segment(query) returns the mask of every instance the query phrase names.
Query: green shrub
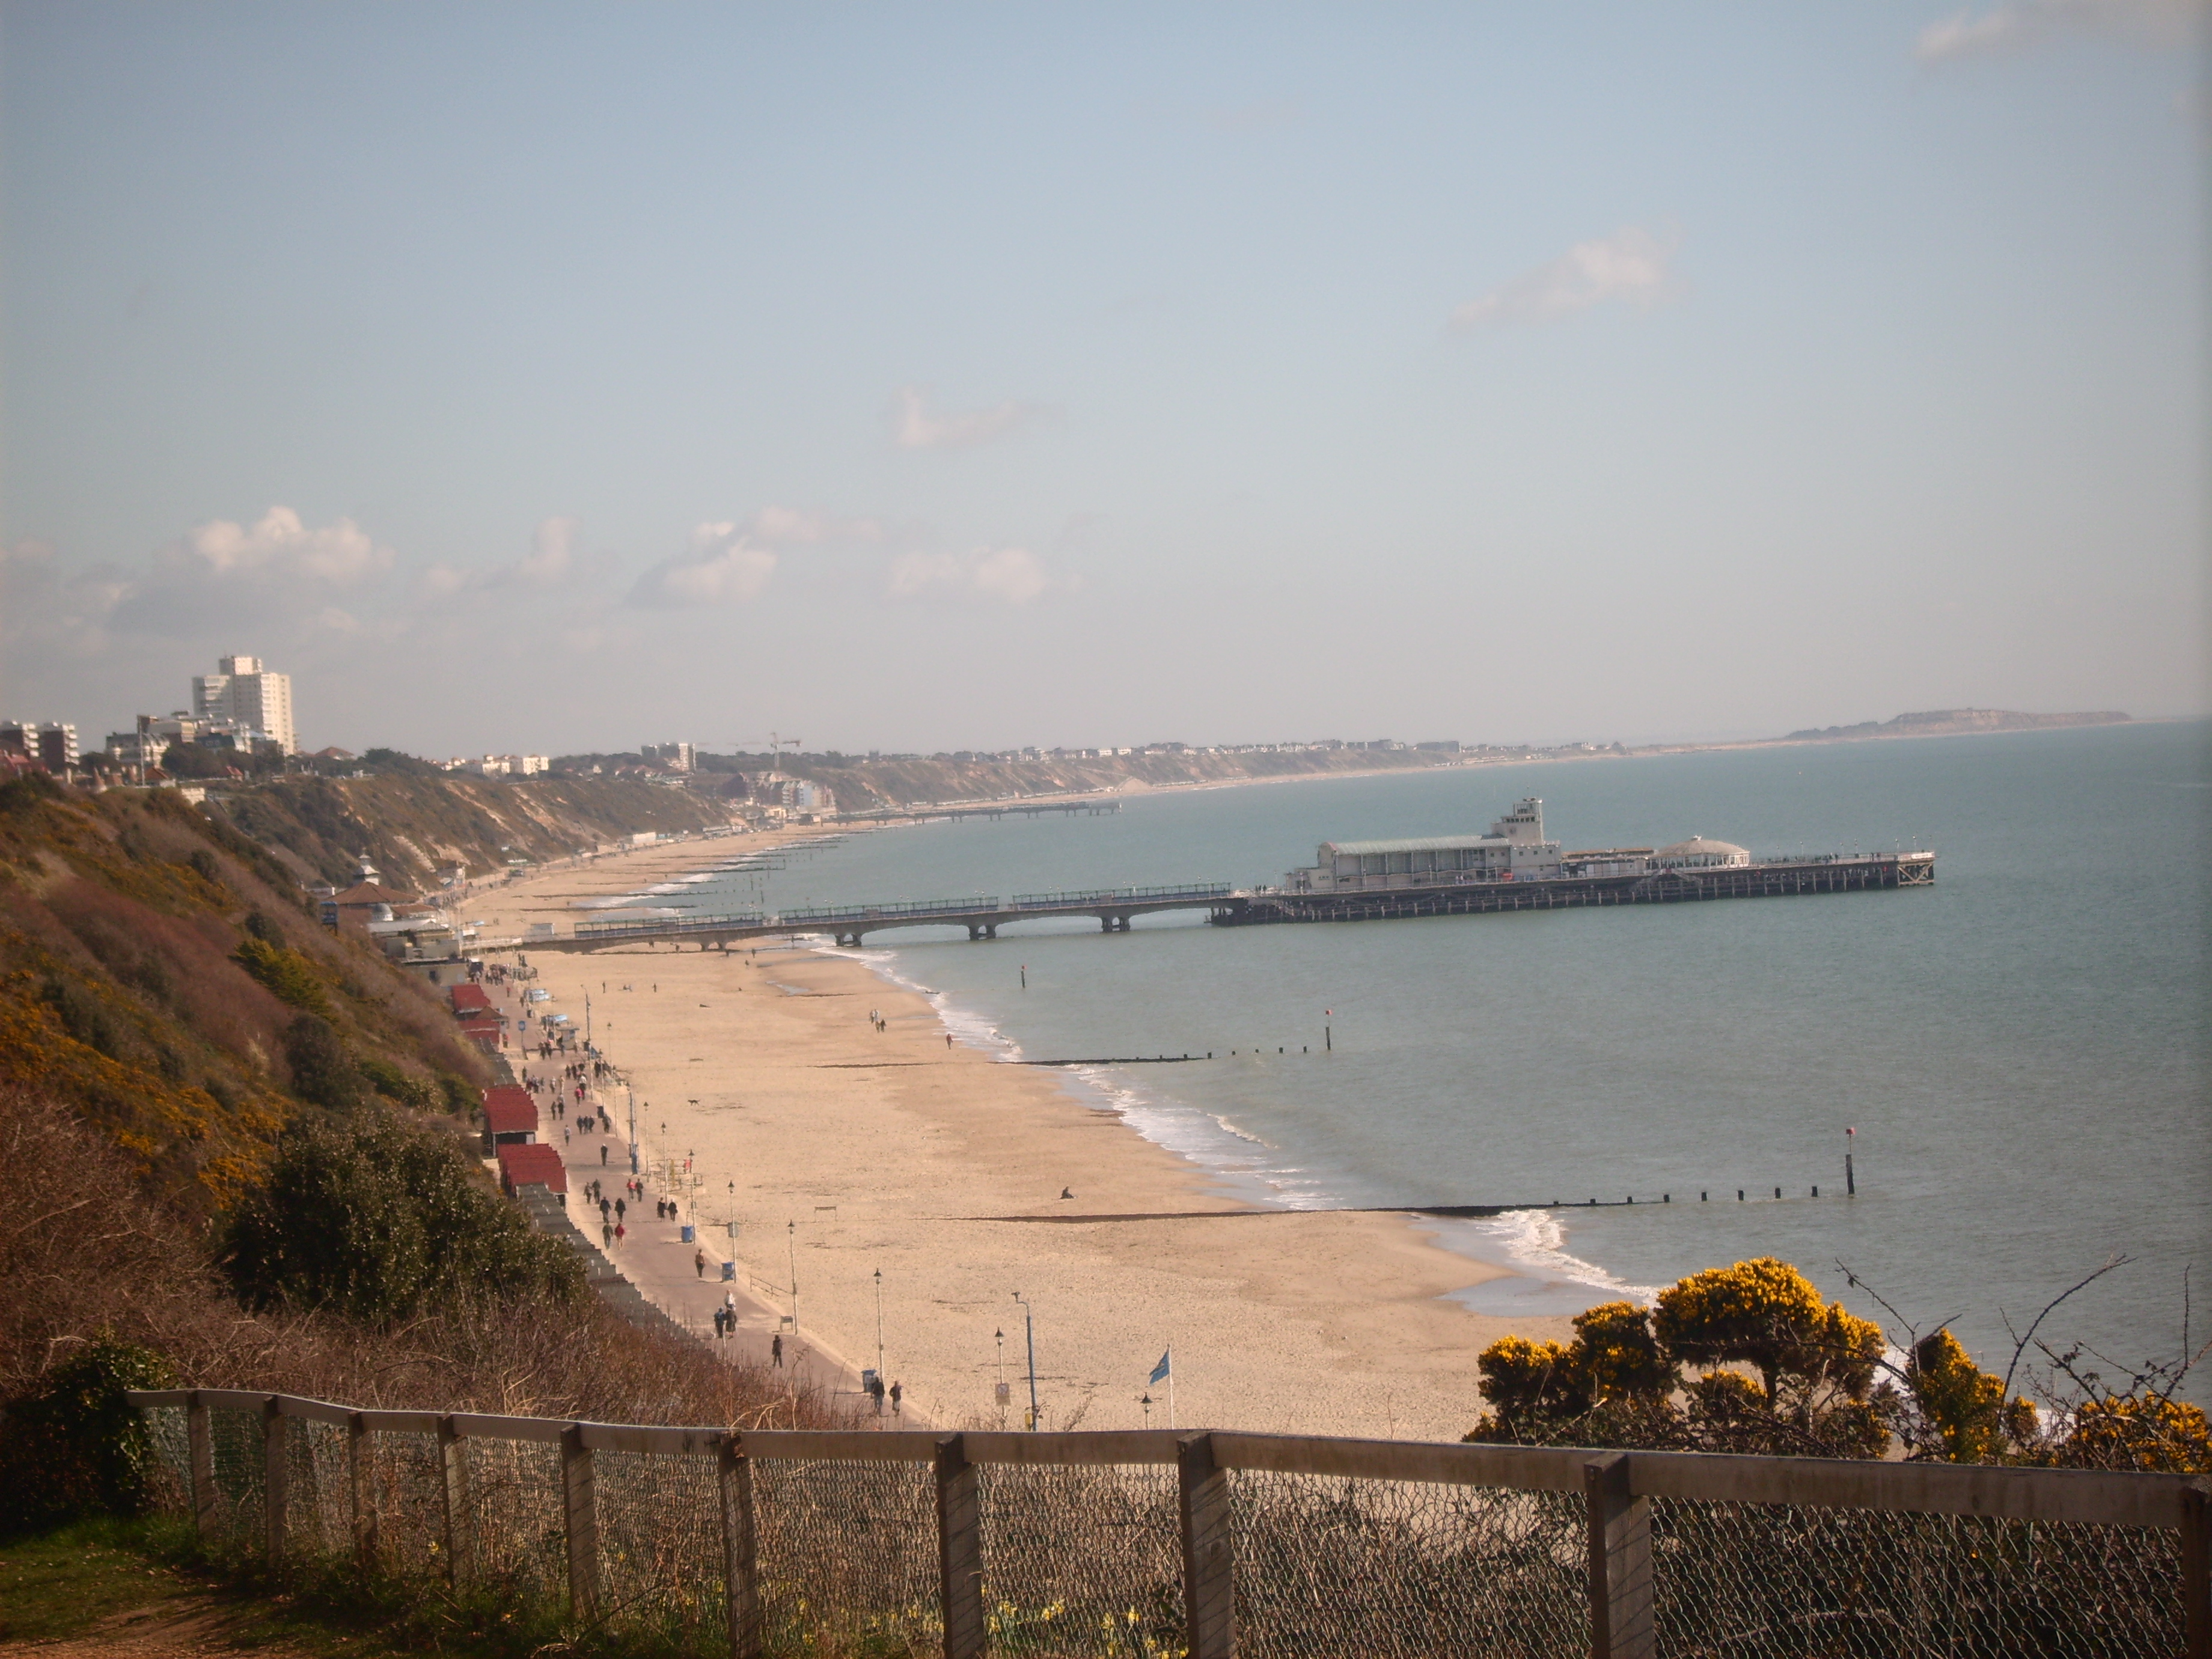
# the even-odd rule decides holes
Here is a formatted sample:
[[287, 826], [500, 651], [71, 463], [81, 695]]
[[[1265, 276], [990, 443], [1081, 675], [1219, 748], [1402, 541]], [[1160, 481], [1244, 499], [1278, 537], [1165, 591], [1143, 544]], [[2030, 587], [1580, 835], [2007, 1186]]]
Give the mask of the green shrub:
[[281, 1000], [310, 1013], [327, 1016], [330, 1011], [325, 986], [308, 959], [301, 953], [259, 936], [248, 936], [232, 958]]
[[335, 1112], [348, 1112], [361, 1105], [368, 1091], [361, 1071], [329, 1022], [312, 1013], [301, 1013], [284, 1031], [283, 1043], [294, 1093], [301, 1098]]
[[532, 1230], [523, 1214], [489, 1188], [451, 1139], [374, 1117], [367, 1121], [301, 1121], [285, 1132], [264, 1183], [249, 1193], [231, 1218], [223, 1263], [236, 1292], [249, 1307], [326, 1308], [379, 1325], [481, 1297], [501, 1298], [540, 1291], [571, 1294], [581, 1287], [580, 1271], [571, 1251]]
[[377, 1093], [419, 1110], [432, 1110], [440, 1103], [439, 1094], [428, 1081], [411, 1076], [392, 1062], [375, 1056], [363, 1056], [356, 1062], [359, 1070]]
[[0, 1422], [0, 1530], [19, 1533], [90, 1514], [136, 1515], [146, 1509], [157, 1457], [142, 1415], [124, 1396], [127, 1389], [174, 1387], [174, 1372], [162, 1356], [103, 1332], [74, 1357], [44, 1375], [28, 1393], [7, 1404]]

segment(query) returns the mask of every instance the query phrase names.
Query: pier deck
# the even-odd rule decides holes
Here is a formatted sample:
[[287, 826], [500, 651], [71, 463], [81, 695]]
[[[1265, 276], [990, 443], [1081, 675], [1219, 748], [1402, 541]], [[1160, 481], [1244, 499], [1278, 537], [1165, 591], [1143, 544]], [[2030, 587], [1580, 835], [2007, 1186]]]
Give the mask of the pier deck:
[[987, 896], [709, 916], [623, 918], [578, 922], [570, 934], [544, 934], [479, 946], [547, 951], [591, 951], [639, 944], [696, 941], [703, 948], [767, 937], [828, 933], [840, 945], [857, 947], [869, 933], [918, 927], [966, 927], [972, 941], [995, 939], [1000, 927], [1027, 921], [1081, 917], [1098, 920], [1103, 933], [1127, 932], [1134, 916], [1177, 910], [1206, 910], [1212, 924], [1224, 926], [1346, 921], [1884, 890], [1933, 884], [1936, 854], [1918, 851], [1781, 859], [1735, 866], [1663, 870], [1646, 874], [1542, 879], [1410, 880], [1400, 886], [1350, 893], [1310, 894], [1209, 884]]

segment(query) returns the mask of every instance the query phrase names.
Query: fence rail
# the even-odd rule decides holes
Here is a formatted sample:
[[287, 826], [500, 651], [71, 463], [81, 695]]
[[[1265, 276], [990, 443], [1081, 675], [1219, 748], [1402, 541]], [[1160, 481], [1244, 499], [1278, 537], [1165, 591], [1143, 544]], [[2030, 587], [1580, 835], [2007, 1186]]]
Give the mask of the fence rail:
[[185, 1507], [206, 1538], [251, 1548], [273, 1565], [315, 1554], [565, 1601], [575, 1620], [740, 1659], [789, 1652], [1190, 1656], [1356, 1654], [1505, 1656], [2017, 1655], [2212, 1657], [2207, 1482], [2176, 1475], [1369, 1441], [1219, 1432], [744, 1431], [373, 1409], [240, 1390], [134, 1392]]
[[1012, 903], [1016, 909], [1049, 908], [1108, 902], [1145, 902], [1207, 900], [1231, 896], [1237, 890], [1231, 884], [1186, 884], [1175, 885], [1083, 890], [1014, 895]]

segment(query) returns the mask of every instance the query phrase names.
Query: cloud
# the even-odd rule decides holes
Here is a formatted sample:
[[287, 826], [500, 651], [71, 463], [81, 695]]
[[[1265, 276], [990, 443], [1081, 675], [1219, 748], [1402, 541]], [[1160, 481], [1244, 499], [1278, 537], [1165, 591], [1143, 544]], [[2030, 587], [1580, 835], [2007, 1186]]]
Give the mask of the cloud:
[[308, 529], [293, 508], [272, 505], [250, 529], [229, 520], [211, 520], [155, 555], [156, 563], [170, 569], [221, 579], [263, 574], [298, 576], [349, 586], [389, 572], [395, 557], [391, 548], [378, 546], [352, 520], [343, 518], [321, 529]]
[[894, 597], [913, 597], [941, 588], [1018, 605], [1028, 604], [1046, 592], [1053, 583], [1033, 554], [1020, 547], [978, 548], [964, 555], [910, 553], [902, 556], [892, 564], [888, 590]]
[[927, 409], [924, 388], [910, 386], [900, 389], [896, 395], [895, 442], [902, 448], [948, 449], [968, 447], [984, 443], [1051, 414], [1047, 406], [1012, 400], [988, 410], [963, 413], [932, 413]]
[[1578, 243], [1559, 257], [1456, 307], [1450, 315], [1450, 327], [1461, 331], [1553, 321], [1583, 313], [1612, 298], [1644, 307], [1665, 298], [1670, 290], [1669, 268], [1675, 239], [1628, 227], [1610, 237]]
[[708, 521], [694, 527], [684, 552], [660, 562], [639, 576], [627, 603], [642, 608], [681, 608], [700, 605], [717, 605], [752, 599], [763, 590], [777, 566], [779, 549], [845, 541], [878, 542], [884, 534], [878, 520], [768, 505], [744, 521]]
[[141, 635], [182, 638], [210, 627], [276, 629], [317, 621], [331, 605], [333, 592], [362, 592], [374, 589], [392, 574], [397, 556], [348, 517], [311, 527], [289, 507], [273, 505], [252, 526], [225, 520], [210, 521], [154, 550], [142, 573], [102, 572], [88, 588], [82, 579], [74, 585], [88, 594], [104, 586], [111, 597], [98, 627]]
[[716, 605], [757, 597], [777, 567], [776, 554], [750, 538], [746, 530], [732, 521], [703, 522], [691, 531], [685, 552], [661, 562], [641, 574], [634, 586], [628, 603], [645, 608], [681, 608], [699, 605]]
[[430, 566], [422, 576], [422, 587], [431, 598], [444, 599], [466, 592], [517, 587], [545, 589], [561, 585], [573, 574], [579, 520], [556, 516], [541, 520], [533, 532], [532, 550], [517, 560], [481, 570], [465, 571], [442, 562]]
[[1977, 15], [1964, 11], [1926, 27], [1916, 40], [1915, 57], [1923, 63], [1936, 64], [2015, 52], [2065, 36], [2098, 35], [2156, 47], [2186, 45], [2193, 23], [2203, 11], [2203, 0], [2004, 0]]

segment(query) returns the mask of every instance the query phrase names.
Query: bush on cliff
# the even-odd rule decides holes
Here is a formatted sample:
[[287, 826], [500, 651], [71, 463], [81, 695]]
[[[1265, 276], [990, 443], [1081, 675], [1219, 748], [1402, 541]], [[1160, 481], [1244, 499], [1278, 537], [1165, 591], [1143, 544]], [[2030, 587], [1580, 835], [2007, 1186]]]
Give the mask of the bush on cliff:
[[581, 1271], [569, 1249], [531, 1228], [524, 1214], [489, 1189], [451, 1139], [409, 1127], [380, 1114], [362, 1121], [301, 1120], [285, 1131], [264, 1179], [248, 1191], [229, 1220], [222, 1264], [240, 1299], [251, 1309], [325, 1309], [377, 1327], [479, 1299], [505, 1299], [537, 1294], [572, 1295], [581, 1289]]

